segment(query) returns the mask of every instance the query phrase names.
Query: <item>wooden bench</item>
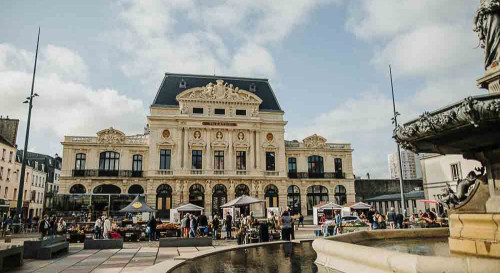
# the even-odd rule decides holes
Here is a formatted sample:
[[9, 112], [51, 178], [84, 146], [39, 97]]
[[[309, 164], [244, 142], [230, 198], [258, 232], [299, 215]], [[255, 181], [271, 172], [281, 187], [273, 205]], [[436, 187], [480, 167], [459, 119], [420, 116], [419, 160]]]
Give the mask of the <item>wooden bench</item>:
[[13, 268], [11, 267], [21, 266], [23, 263], [23, 249], [24, 247], [20, 245], [2, 245], [4, 246], [0, 246], [0, 272], [5, 272], [7, 268]]
[[50, 259], [56, 254], [67, 252], [69, 248], [69, 244], [64, 236], [49, 236], [42, 239], [31, 241], [24, 241], [24, 258], [46, 259]]

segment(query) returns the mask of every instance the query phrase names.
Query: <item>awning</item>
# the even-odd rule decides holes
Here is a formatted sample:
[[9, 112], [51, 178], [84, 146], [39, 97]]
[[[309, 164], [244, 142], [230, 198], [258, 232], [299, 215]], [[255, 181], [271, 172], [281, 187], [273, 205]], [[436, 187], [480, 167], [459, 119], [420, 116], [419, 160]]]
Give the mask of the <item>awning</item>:
[[418, 202], [429, 203], [434, 204], [438, 204], [438, 202], [433, 200], [426, 200], [422, 199], [417, 201], [420, 201]]
[[362, 202], [359, 202], [354, 204], [350, 206], [348, 206], [352, 209], [359, 209], [361, 210], [366, 209], [370, 209], [370, 205]]
[[186, 204], [179, 206], [179, 207], [175, 209], [180, 212], [198, 211], [203, 211], [204, 209], [205, 208], [189, 203], [187, 204]]
[[145, 197], [140, 195], [137, 195], [135, 199], [127, 206], [124, 208], [120, 210], [120, 212], [124, 212], [129, 213], [127, 212], [134, 213], [148, 212], [152, 212], [156, 211], [151, 208], [151, 207], [147, 205], [145, 201]]
[[221, 206], [221, 208], [234, 207], [239, 207], [249, 205], [251, 204], [265, 202], [264, 200], [259, 199], [245, 195], [243, 195]]
[[314, 206], [317, 207], [319, 209], [323, 209], [338, 210], [342, 210], [343, 207], [333, 202], [330, 202], [319, 205]]

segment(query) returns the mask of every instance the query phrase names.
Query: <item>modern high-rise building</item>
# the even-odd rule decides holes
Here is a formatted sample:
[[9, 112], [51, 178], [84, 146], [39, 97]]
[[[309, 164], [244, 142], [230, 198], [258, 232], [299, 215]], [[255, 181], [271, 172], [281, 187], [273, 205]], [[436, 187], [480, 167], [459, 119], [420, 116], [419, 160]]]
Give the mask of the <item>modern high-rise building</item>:
[[[402, 169], [403, 175], [403, 179], [414, 179], [421, 178], [421, 173], [420, 166], [418, 163], [418, 156], [414, 153], [410, 151], [402, 150], [401, 153]], [[388, 155], [388, 161], [389, 171], [392, 179], [400, 179], [399, 165], [397, 153], [393, 153]]]

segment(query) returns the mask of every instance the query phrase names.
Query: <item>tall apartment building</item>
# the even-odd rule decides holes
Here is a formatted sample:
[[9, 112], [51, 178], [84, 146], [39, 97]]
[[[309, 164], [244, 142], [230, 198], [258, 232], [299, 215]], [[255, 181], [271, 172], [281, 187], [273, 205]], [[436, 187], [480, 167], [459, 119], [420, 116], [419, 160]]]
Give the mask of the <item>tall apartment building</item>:
[[[402, 150], [401, 153], [402, 169], [403, 175], [403, 179], [414, 179], [421, 178], [421, 173], [420, 166], [418, 162], [418, 158], [416, 154], [410, 151]], [[388, 155], [388, 163], [391, 179], [400, 179], [399, 165], [397, 153], [393, 153]]]

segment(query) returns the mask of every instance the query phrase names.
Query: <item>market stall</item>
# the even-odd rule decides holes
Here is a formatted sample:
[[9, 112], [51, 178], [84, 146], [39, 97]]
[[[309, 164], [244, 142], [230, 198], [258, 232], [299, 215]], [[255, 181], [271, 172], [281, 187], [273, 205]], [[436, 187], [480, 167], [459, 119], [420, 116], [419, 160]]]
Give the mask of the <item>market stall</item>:
[[124, 208], [120, 210], [120, 213], [126, 213], [132, 215], [132, 219], [123, 219], [121, 222], [120, 227], [116, 227], [114, 231], [118, 232], [125, 241], [136, 241], [140, 240], [143, 236], [145, 231], [147, 222], [151, 214], [155, 212], [150, 206], [145, 203], [145, 196], [137, 195], [135, 199], [128, 205]]
[[[245, 223], [239, 223], [240, 229], [234, 234], [237, 234], [240, 243], [251, 243], [258, 242], [262, 239], [261, 232], [264, 230], [268, 231], [267, 225], [264, 229], [263, 224], [259, 225], [258, 226], [257, 221], [245, 221]], [[245, 195], [243, 195], [236, 198], [221, 206], [224, 210], [229, 209], [236, 209], [248, 206], [252, 204], [261, 203], [266, 201]], [[234, 216], [233, 214], [233, 220], [238, 220]], [[264, 236], [267, 238], [269, 236]]]
[[334, 202], [323, 202], [318, 204], [313, 207], [313, 221], [314, 225], [318, 225], [323, 223], [320, 223], [320, 220], [324, 215], [326, 220], [333, 220], [334, 218], [334, 211], [341, 211], [343, 207], [339, 205]]

